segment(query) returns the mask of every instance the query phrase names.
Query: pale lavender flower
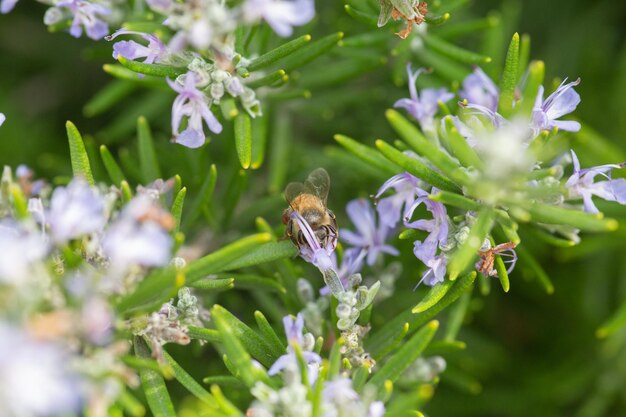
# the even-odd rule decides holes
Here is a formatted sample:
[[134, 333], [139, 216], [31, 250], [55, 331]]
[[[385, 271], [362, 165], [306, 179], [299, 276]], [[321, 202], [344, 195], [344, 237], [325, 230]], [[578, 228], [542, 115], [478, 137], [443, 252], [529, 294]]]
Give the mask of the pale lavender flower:
[[78, 381], [68, 368], [68, 356], [60, 346], [52, 343], [35, 341], [23, 332], [4, 323], [0, 323], [0, 416], [7, 417], [73, 415], [78, 414], [81, 401]]
[[[0, 3], [0, 13], [5, 14], [9, 13], [15, 6], [18, 0], [1, 0]], [[2, 124], [1, 115], [0, 117], [0, 125]]]
[[[611, 179], [610, 172], [614, 169], [618, 169], [626, 167], [626, 162], [619, 164], [609, 164], [583, 169], [580, 168], [580, 164], [576, 154], [571, 151], [574, 168], [573, 173], [565, 184], [568, 189], [571, 198], [582, 197], [584, 204], [584, 208], [586, 212], [596, 213], [599, 211], [592, 200], [592, 194], [608, 201], [616, 201], [621, 204], [626, 204], [626, 179], [622, 178], [616, 179]], [[608, 179], [604, 181], [593, 182], [598, 174]]]
[[21, 226], [15, 223], [3, 221], [0, 225], [0, 267], [0, 283], [16, 284], [30, 275], [34, 266], [45, 257], [48, 251], [48, 246], [41, 236], [22, 228]]
[[142, 45], [134, 41], [122, 41], [116, 42], [113, 46], [113, 58], [116, 59], [120, 56], [130, 60], [136, 60], [140, 58], [145, 58], [142, 62], [149, 64], [160, 62], [168, 53], [167, 48], [159, 38], [154, 35], [140, 32], [131, 31], [120, 29], [111, 35], [106, 37], [106, 41], [110, 41], [121, 35], [137, 35], [149, 42], [147, 46]]
[[82, 236], [101, 231], [106, 222], [105, 209], [105, 201], [95, 188], [88, 185], [86, 181], [81, 178], [76, 178], [66, 187], [57, 187], [54, 191], [51, 198], [50, 207], [47, 218], [53, 240], [57, 242], [62, 243]]
[[287, 353], [278, 358], [270, 368], [267, 373], [272, 376], [287, 368], [297, 368], [298, 362], [294, 346], [297, 345], [302, 351], [303, 358], [307, 365], [307, 374], [310, 386], [314, 384], [317, 378], [322, 360], [320, 356], [316, 353], [311, 351], [314, 344], [314, 340], [311, 334], [304, 335], [304, 318], [300, 312], [295, 320], [290, 316], [286, 316], [282, 319], [288, 343], [287, 349]]
[[[438, 248], [446, 244], [449, 229], [448, 218], [445, 206], [441, 203], [433, 201], [428, 197], [429, 193], [420, 189], [419, 196], [408, 210], [404, 222], [406, 227], [429, 232], [429, 234], [423, 242], [418, 240], [414, 242], [414, 255], [429, 268], [422, 277], [418, 285], [423, 281], [427, 285], [432, 286], [439, 282], [443, 281], [446, 270], [447, 261], [444, 255], [437, 255]], [[429, 220], [421, 219], [411, 222], [410, 220], [416, 208], [421, 204], [425, 205], [428, 211], [432, 212], [433, 218]], [[437, 188], [433, 188], [432, 193], [436, 192]]]
[[167, 230], [163, 226], [164, 221], [169, 223], [171, 217], [160, 208], [157, 202], [144, 195], [138, 195], [125, 207], [120, 215], [107, 231], [102, 242], [102, 247], [106, 256], [110, 258], [112, 268], [116, 271], [122, 272], [134, 265], [138, 265], [150, 267], [166, 265], [171, 260], [172, 239]]
[[[381, 223], [385, 224], [388, 228], [394, 228], [400, 219], [403, 212], [402, 207], [406, 211], [413, 203], [417, 197], [418, 188], [421, 180], [406, 172], [392, 177], [383, 184], [379, 189], [375, 197], [378, 201], [376, 204]], [[378, 200], [381, 195], [391, 188], [395, 190], [394, 194], [388, 197]]]
[[0, 111], [0, 126], [3, 126], [1, 125], [5, 122], [6, 118], [6, 117], [3, 112], [2, 114]]
[[314, 4], [314, 0], [246, 0], [242, 7], [243, 18], [245, 22], [253, 23], [263, 18], [277, 34], [282, 37], [287, 37], [292, 35], [294, 26], [301, 26], [312, 20], [315, 15]]
[[[184, 77], [183, 85], [168, 79], [168, 83], [178, 94], [173, 104], [172, 111], [172, 131], [175, 138], [175, 142], [190, 148], [197, 148], [204, 144], [206, 138], [203, 129], [203, 121], [207, 124], [208, 128], [214, 133], [219, 134], [222, 130], [222, 126], [211, 111], [206, 95], [196, 88], [196, 75], [192, 72], [188, 72]], [[188, 117], [188, 126], [184, 131], [179, 132], [180, 127], [183, 117]]]
[[470, 103], [479, 105], [489, 109], [494, 112], [497, 110], [499, 96], [499, 92], [498, 88], [492, 80], [478, 67], [476, 67], [473, 72], [464, 79], [462, 88], [459, 92], [459, 96]]
[[349, 202], [347, 206], [346, 211], [352, 222], [355, 226], [358, 233], [353, 232], [349, 230], [342, 229], [340, 235], [343, 241], [353, 246], [367, 250], [367, 265], [373, 265], [380, 253], [385, 253], [396, 256], [400, 253], [394, 246], [384, 244], [391, 230], [389, 227], [381, 222], [377, 226], [376, 217], [376, 213], [369, 201], [362, 199], [356, 199]]
[[416, 89], [416, 81], [419, 75], [425, 71], [422, 67], [413, 73], [411, 64], [407, 64], [407, 69], [409, 82], [408, 82], [410, 98], [404, 98], [399, 100], [394, 103], [394, 108], [403, 108], [407, 110], [411, 116], [417, 120], [423, 129], [431, 130], [434, 129], [434, 116], [439, 109], [438, 104], [439, 100], [444, 103], [451, 99], [455, 96], [444, 88], [435, 89], [431, 88], [421, 89], [419, 96]]
[[88, 37], [95, 40], [99, 40], [105, 37], [109, 32], [108, 24], [100, 17], [112, 14], [111, 10], [104, 6], [84, 0], [65, 0], [56, 4], [56, 8], [63, 9], [67, 9], [74, 15], [69, 32], [73, 37], [78, 38], [82, 35], [83, 26]]
[[563, 81], [560, 85], [545, 101], [543, 100], [544, 88], [540, 85], [533, 110], [532, 119], [532, 127], [536, 136], [541, 131], [557, 128], [564, 131], [575, 132], [579, 131], [581, 127], [580, 123], [573, 121], [563, 121], [557, 119], [574, 111], [581, 100], [579, 94], [572, 88], [580, 83], [580, 78], [572, 82], [566, 84], [567, 79]]
[[336, 239], [329, 239], [329, 245], [325, 247], [322, 247], [314, 232], [306, 220], [295, 209], [291, 214], [291, 219], [296, 221], [308, 245], [301, 245], [299, 248], [299, 255], [308, 262], [314, 265], [323, 272], [333, 268], [333, 263], [331, 257], [336, 245]]

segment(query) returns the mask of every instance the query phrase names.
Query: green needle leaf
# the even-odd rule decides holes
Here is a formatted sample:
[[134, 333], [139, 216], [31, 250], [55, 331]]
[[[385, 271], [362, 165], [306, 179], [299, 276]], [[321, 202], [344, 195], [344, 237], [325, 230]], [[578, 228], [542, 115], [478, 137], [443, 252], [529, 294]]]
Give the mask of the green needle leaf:
[[554, 286], [549, 277], [540, 264], [528, 250], [525, 245], [519, 245], [516, 249], [518, 256], [518, 262], [525, 266], [524, 272], [528, 272], [536, 277], [542, 287], [543, 287], [547, 294], [554, 294]]
[[272, 236], [266, 233], [262, 233], [249, 236], [238, 240], [214, 252], [196, 260], [190, 263], [187, 270], [187, 280], [191, 283], [210, 274], [222, 271], [228, 264], [238, 261], [243, 257], [250, 254], [253, 250], [264, 246], [263, 244], [272, 240]]
[[458, 186], [451, 181], [427, 166], [419, 160], [406, 155], [382, 140], [376, 140], [376, 146], [379, 150], [387, 159], [416, 177], [440, 189], [458, 193], [460, 190]]
[[250, 354], [244, 348], [242, 344], [234, 333], [232, 328], [224, 315], [225, 309], [216, 304], [212, 310], [212, 318], [219, 332], [221, 341], [220, 342], [230, 362], [235, 375], [245, 383], [250, 388], [254, 386], [258, 378]]
[[69, 142], [70, 154], [73, 175], [76, 177], [80, 176], [91, 185], [94, 185], [94, 181], [91, 170], [90, 164], [82, 137], [75, 125], [71, 122], [67, 120], [66, 125], [67, 134]]
[[100, 153], [103, 163], [108, 174], [113, 184], [117, 185], [121, 184], [121, 182], [127, 180], [123, 173], [121, 169], [115, 160], [113, 156], [105, 145], [100, 145]]
[[517, 84], [520, 53], [520, 38], [517, 32], [513, 36], [509, 46], [505, 61], [505, 66], [503, 72], [500, 88], [500, 97], [498, 105], [498, 112], [506, 118], [511, 115], [513, 108], [513, 104], [515, 97], [515, 89]]
[[430, 289], [424, 298], [412, 309], [412, 313], [420, 313], [426, 311], [440, 301], [450, 289], [454, 285], [454, 281], [450, 280], [446, 280], [438, 283], [432, 287]]
[[171, 232], [174, 234], [178, 233], [180, 226], [181, 218], [187, 189], [184, 186], [176, 195], [171, 209], [171, 213], [175, 220], [175, 224], [174, 228]]
[[466, 140], [459, 132], [455, 126], [452, 117], [445, 117], [445, 124], [447, 132], [447, 137], [450, 148], [453, 154], [461, 163], [464, 167], [474, 167], [482, 170], [485, 167], [483, 163], [476, 153], [473, 148], [470, 147]]
[[137, 121], [138, 144], [139, 152], [139, 162], [143, 180], [146, 184], [159, 178], [161, 178], [161, 174], [155, 149], [152, 134], [147, 119], [141, 115]]
[[394, 129], [406, 143], [413, 147], [416, 152], [429, 160], [446, 175], [454, 181], [463, 185], [469, 184], [471, 181], [467, 173], [462, 170], [456, 161], [445, 152], [438, 146], [425, 138], [423, 134], [408, 120], [395, 110], [390, 109], [386, 111], [386, 117]]
[[344, 35], [342, 32], [332, 34], [315, 41], [310, 44], [303, 47], [284, 59], [280, 61], [280, 67], [284, 69], [287, 73], [291, 73], [295, 69], [300, 67], [312, 61], [330, 50], [337, 45]]
[[[284, 349], [278, 349], [270, 344], [262, 337], [228, 311], [219, 305], [215, 305], [212, 309], [212, 316], [214, 320], [226, 353], [234, 366], [241, 372], [247, 372], [248, 365], [255, 368], [250, 359], [250, 355], [267, 367], [269, 367], [284, 353]], [[242, 380], [248, 384], [250, 375], [244, 377], [242, 374]], [[239, 359], [242, 356], [247, 356], [248, 360], [247, 364]], [[252, 371], [253, 381], [258, 379], [257, 372]]]
[[[532, 222], [571, 226], [589, 232], [601, 232], [614, 231], [618, 229], [619, 224], [617, 220], [609, 218], [605, 219], [602, 213], [587, 213], [582, 211], [553, 206], [537, 203], [524, 207], [529, 212]], [[519, 221], [524, 221], [520, 217]]]
[[267, 138], [268, 138], [267, 125], [267, 117], [257, 117], [252, 120], [252, 139], [251, 169], [259, 169], [263, 163], [265, 157]]
[[212, 164], [207, 172], [203, 182], [194, 201], [192, 203], [188, 213], [185, 218], [185, 225], [186, 227], [192, 224], [200, 215], [204, 210], [209, 208], [209, 204], [213, 195], [217, 179], [217, 172], [215, 164]]
[[174, 371], [174, 377], [191, 393], [199, 399], [213, 408], [217, 408], [218, 407], [214, 397], [206, 390], [174, 360], [165, 349], [163, 352], [165, 358]]
[[390, 381], [395, 382], [401, 375], [421, 354], [426, 348], [434, 336], [439, 326], [439, 322], [435, 320], [423, 327], [408, 340], [374, 375], [371, 379], [368, 384], [375, 387], [379, 390], [383, 387], [386, 381]]
[[392, 344], [398, 331], [405, 323], [409, 323], [411, 329], [415, 329], [434, 317], [459, 298], [472, 287], [477, 275], [476, 271], [472, 271], [456, 280], [454, 285], [444, 296], [441, 300], [432, 307], [421, 313], [413, 314], [411, 308], [404, 311], [391, 320], [387, 321], [383, 327], [375, 333], [370, 336], [366, 343], [366, 350], [375, 358], [379, 357], [379, 353], [385, 350], [388, 345]]
[[334, 139], [347, 150], [351, 153], [372, 166], [379, 169], [384, 172], [392, 175], [396, 173], [396, 170], [391, 166], [387, 160], [374, 150], [368, 146], [362, 144], [351, 138], [340, 134], [335, 134]]
[[[150, 410], [155, 417], [176, 417], [175, 411], [162, 375], [151, 369], [142, 368], [138, 370], [141, 382]], [[134, 337], [134, 345], [135, 353], [138, 357], [145, 358], [150, 358], [150, 352], [145, 342], [140, 337]]]
[[257, 58], [253, 59], [247, 67], [248, 70], [252, 72], [267, 67], [280, 59], [300, 50], [304, 46], [312, 39], [311, 35], [304, 35], [280, 46], [264, 54]]
[[199, 280], [189, 284], [190, 287], [197, 288], [204, 290], [211, 290], [218, 291], [223, 290], [230, 289], [234, 288], [234, 278], [220, 279], [213, 278], [216, 276], [209, 276], [209, 277]]
[[167, 65], [157, 64], [147, 64], [127, 59], [119, 54], [118, 60], [123, 66], [137, 73], [161, 77], [166, 77], [174, 79], [188, 71], [187, 67], [175, 67]]
[[262, 312], [258, 311], [255, 311], [254, 315], [258, 326], [262, 334], [268, 342], [276, 352], [285, 352], [286, 346], [281, 340], [276, 333]]
[[234, 135], [236, 148], [239, 160], [243, 169], [247, 169], [251, 166], [252, 152], [252, 141], [251, 118], [246, 112], [241, 112], [235, 117], [234, 124]]
[[623, 328], [626, 324], [626, 299], [620, 306], [610, 319], [605, 322], [602, 326], [597, 329], [596, 334], [597, 338], [605, 338], [611, 335], [617, 331]]
[[355, 9], [347, 4], [343, 6], [346, 13], [356, 20], [360, 22], [364, 23], [373, 27], [377, 27], [378, 18], [377, 16]]
[[471, 263], [477, 255], [477, 253], [491, 229], [494, 222], [494, 214], [491, 208], [485, 207], [479, 212], [474, 224], [471, 226], [469, 234], [463, 243], [452, 256], [448, 266], [449, 278], [454, 281]]
[[471, 64], [485, 64], [491, 62], [491, 57], [476, 53], [457, 46], [430, 33], [421, 37], [425, 45], [435, 51], [441, 54], [460, 62]]
[[123, 80], [113, 80], [103, 88], [92, 98], [87, 103], [83, 108], [83, 114], [87, 117], [93, 117], [103, 113], [110, 109], [127, 97], [137, 89], [138, 85], [137, 83], [130, 82]]
[[255, 248], [248, 250], [246, 254], [242, 254], [241, 256], [226, 264], [221, 266], [217, 272], [239, 269], [286, 258], [292, 258], [297, 255], [298, 251], [291, 241], [283, 240], [282, 241], [266, 243]]
[[188, 326], [188, 334], [190, 338], [195, 339], [203, 340], [211, 342], [219, 342], [220, 340], [219, 332], [217, 330], [197, 327], [193, 326]]

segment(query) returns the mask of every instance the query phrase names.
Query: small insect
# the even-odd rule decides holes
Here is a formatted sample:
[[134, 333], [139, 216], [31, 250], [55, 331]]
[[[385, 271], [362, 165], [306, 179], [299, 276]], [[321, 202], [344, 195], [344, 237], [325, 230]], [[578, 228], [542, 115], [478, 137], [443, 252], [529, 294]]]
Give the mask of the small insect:
[[476, 264], [476, 269], [485, 275], [490, 277], [497, 276], [497, 272], [494, 267], [495, 259], [495, 255], [499, 254], [501, 256], [510, 258], [504, 261], [509, 264], [507, 271], [509, 274], [513, 269], [517, 260], [517, 255], [513, 249], [518, 245], [513, 242], [507, 242], [485, 249], [478, 252], [480, 259]]
[[294, 211], [298, 212], [308, 223], [322, 247], [336, 247], [338, 236], [337, 225], [334, 214], [326, 206], [327, 198], [330, 187], [330, 179], [326, 170], [322, 168], [312, 171], [304, 183], [294, 182], [288, 184], [283, 194], [290, 207], [284, 210], [282, 220], [286, 226], [285, 237], [290, 239], [299, 248], [307, 243], [305, 238], [297, 223], [291, 216]]

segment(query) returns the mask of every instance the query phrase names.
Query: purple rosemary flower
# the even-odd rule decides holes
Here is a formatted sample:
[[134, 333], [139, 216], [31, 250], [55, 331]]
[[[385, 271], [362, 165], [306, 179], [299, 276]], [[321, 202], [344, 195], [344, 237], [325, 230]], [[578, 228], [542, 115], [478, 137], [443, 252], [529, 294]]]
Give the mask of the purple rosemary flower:
[[82, 35], [83, 26], [88, 37], [94, 40], [99, 40], [105, 37], [109, 32], [108, 24], [105, 21], [101, 20], [101, 16], [111, 15], [111, 10], [101, 5], [84, 0], [64, 0], [56, 4], [56, 8], [63, 9], [67, 9], [74, 15], [69, 32], [73, 37], [78, 38]]
[[[429, 234], [423, 242], [418, 240], [414, 242], [414, 255], [429, 268], [422, 277], [418, 285], [423, 281], [427, 285], [432, 286], [439, 282], [443, 281], [446, 270], [447, 261], [444, 255], [437, 255], [438, 248], [446, 244], [449, 229], [448, 218], [445, 206], [441, 203], [433, 201], [429, 197], [429, 193], [420, 189], [418, 191], [418, 197], [412, 205], [407, 211], [404, 221], [406, 227], [429, 232]], [[433, 217], [431, 220], [421, 219], [411, 222], [409, 221], [417, 207], [422, 204], [425, 204], [426, 209], [432, 213]], [[433, 187], [432, 192], [434, 193], [438, 190]]]
[[425, 71], [422, 67], [413, 73], [411, 63], [407, 64], [408, 82], [410, 98], [404, 98], [399, 100], [394, 103], [394, 108], [403, 108], [407, 110], [411, 116], [417, 120], [424, 130], [434, 130], [434, 116], [438, 110], [438, 102], [440, 101], [445, 103], [455, 96], [444, 88], [435, 89], [431, 88], [422, 89], [418, 95], [415, 84], [418, 76]]
[[[222, 126], [210, 109], [210, 105], [205, 94], [196, 88], [196, 77], [193, 72], [189, 72], [183, 76], [183, 85], [168, 79], [167, 81], [171, 88], [178, 92], [178, 95], [174, 101], [172, 109], [172, 131], [175, 138], [175, 142], [190, 148], [197, 148], [204, 144], [206, 138], [203, 129], [203, 120], [212, 132], [218, 134], [222, 131]], [[188, 117], [188, 126], [184, 131], [179, 132], [180, 127], [183, 117]]]
[[161, 208], [157, 202], [144, 195], [138, 195], [125, 207], [119, 216], [107, 231], [102, 242], [103, 251], [111, 259], [111, 268], [118, 272], [124, 272], [133, 265], [149, 266], [162, 266], [167, 264], [171, 258], [172, 239], [168, 231], [173, 220], [170, 215]]
[[[392, 177], [383, 184], [379, 189], [375, 197], [378, 201], [376, 204], [381, 223], [385, 224], [388, 228], [394, 228], [400, 220], [403, 206], [405, 211], [411, 206], [417, 197], [417, 191], [421, 180], [406, 172]], [[397, 192], [391, 196], [378, 200], [382, 194], [392, 188]]]
[[2, 126], [2, 125], [5, 121], [6, 120], [6, 116], [2, 113], [0, 111], [0, 126]]
[[166, 47], [160, 39], [154, 35], [140, 32], [131, 31], [120, 29], [111, 35], [106, 37], [106, 41], [110, 41], [121, 35], [137, 35], [143, 37], [148, 43], [147, 47], [134, 41], [122, 41], [116, 42], [113, 46], [113, 58], [116, 59], [120, 56], [130, 60], [136, 60], [140, 58], [145, 58], [143, 62], [147, 64], [158, 63], [166, 56], [168, 52]]
[[497, 110], [499, 96], [499, 92], [498, 88], [495, 84], [479, 67], [475, 67], [474, 71], [464, 79], [462, 88], [459, 92], [459, 96], [470, 103], [479, 105], [487, 108], [494, 112]]
[[242, 7], [243, 20], [249, 23], [253, 23], [263, 18], [277, 34], [282, 37], [288, 37], [292, 35], [294, 26], [301, 26], [312, 20], [315, 15], [314, 4], [314, 0], [246, 0]]
[[[9, 13], [15, 6], [18, 0], [0, 0], [0, 13], [5, 14]], [[0, 121], [0, 125], [2, 124]]]
[[79, 409], [81, 402], [77, 377], [70, 372], [69, 367], [70, 359], [64, 350], [59, 345], [47, 342], [36, 341], [23, 332], [0, 321], [0, 414], [4, 417], [75, 415], [79, 413]]
[[307, 365], [307, 374], [310, 386], [314, 384], [317, 378], [322, 360], [318, 354], [312, 351], [315, 342], [313, 336], [309, 333], [303, 335], [304, 327], [304, 318], [300, 312], [295, 320], [290, 316], [286, 316], [282, 319], [288, 343], [287, 349], [287, 353], [278, 358], [270, 368], [267, 373], [272, 376], [285, 369], [297, 369], [298, 362], [294, 345], [301, 349], [303, 358]]
[[330, 244], [326, 247], [322, 247], [314, 232], [306, 220], [295, 210], [291, 214], [291, 219], [296, 221], [308, 245], [301, 245], [299, 248], [300, 252], [299, 253], [304, 260], [314, 265], [323, 272], [333, 268], [333, 263], [331, 257], [336, 245], [336, 239], [330, 239]]
[[[565, 184], [568, 189], [571, 198], [575, 198], [582, 197], [584, 204], [584, 211], [597, 214], [598, 210], [592, 200], [592, 194], [608, 201], [616, 201], [621, 204], [626, 204], [626, 179], [622, 178], [616, 179], [611, 179], [610, 174], [613, 169], [618, 169], [626, 167], [626, 162], [619, 164], [609, 164], [583, 169], [581, 169], [579, 161], [573, 149], [571, 152], [574, 169], [573, 173]], [[598, 174], [608, 179], [604, 181], [593, 182]]]
[[356, 199], [349, 202], [347, 206], [346, 211], [352, 222], [355, 226], [358, 233], [353, 232], [349, 230], [342, 229], [340, 235], [343, 241], [349, 244], [367, 251], [367, 264], [371, 266], [374, 264], [380, 253], [387, 253], [396, 256], [399, 254], [398, 250], [392, 246], [385, 243], [391, 229], [386, 225], [381, 222], [377, 225], [376, 218], [376, 213], [368, 200], [362, 199]]
[[76, 178], [66, 187], [57, 187], [54, 191], [51, 198], [50, 207], [47, 218], [53, 240], [59, 243], [63, 243], [76, 238], [101, 231], [106, 223], [105, 208], [105, 201], [95, 188], [90, 186], [81, 178]]
[[555, 128], [566, 131], [573, 132], [579, 131], [581, 127], [579, 122], [573, 121], [563, 121], [557, 119], [574, 111], [581, 100], [579, 94], [572, 88], [580, 83], [580, 78], [572, 82], [566, 84], [567, 78], [560, 85], [545, 101], [543, 100], [544, 88], [540, 85], [533, 110], [532, 119], [532, 126], [535, 136], [544, 130], [551, 130]]

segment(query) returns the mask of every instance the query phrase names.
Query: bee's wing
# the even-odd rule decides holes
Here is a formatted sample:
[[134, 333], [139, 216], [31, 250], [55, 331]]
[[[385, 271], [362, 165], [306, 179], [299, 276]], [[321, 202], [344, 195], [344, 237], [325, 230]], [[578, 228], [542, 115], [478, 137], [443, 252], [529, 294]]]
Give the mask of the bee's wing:
[[287, 202], [291, 205], [292, 201], [299, 195], [303, 193], [307, 192], [303, 183], [297, 182], [292, 182], [287, 185], [284, 192], [284, 196]]
[[311, 172], [304, 184], [304, 187], [307, 192], [317, 196], [326, 204], [327, 199], [330, 187], [330, 180], [329, 175], [324, 168], [319, 168]]

